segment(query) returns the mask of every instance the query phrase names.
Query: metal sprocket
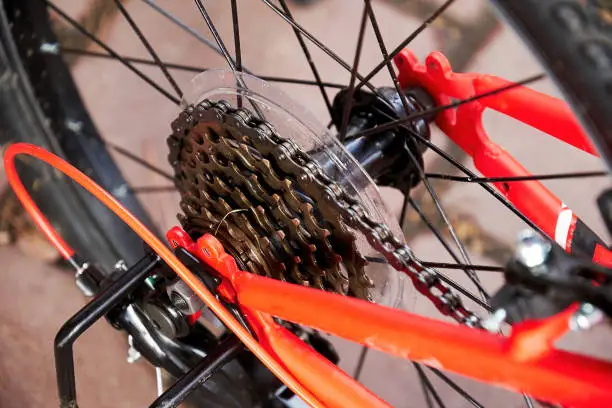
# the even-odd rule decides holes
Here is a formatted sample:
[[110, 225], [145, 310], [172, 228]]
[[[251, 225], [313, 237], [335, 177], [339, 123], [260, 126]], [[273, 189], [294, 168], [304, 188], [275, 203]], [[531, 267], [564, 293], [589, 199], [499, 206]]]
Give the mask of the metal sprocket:
[[[173, 133], [168, 140], [170, 151], [169, 159], [175, 171], [177, 185], [181, 194], [181, 206], [187, 215], [182, 220], [187, 230], [193, 230], [196, 221], [210, 222], [209, 214], [213, 215], [219, 227], [229, 217], [236, 228], [248, 232], [251, 228], [259, 234], [253, 236], [252, 247], [259, 248], [269, 261], [283, 264], [279, 278], [369, 299], [368, 288], [373, 286], [364, 271], [365, 262], [356, 249], [355, 231], [363, 235], [371, 247], [380, 253], [388, 264], [409, 277], [417, 291], [429, 299], [441, 313], [469, 326], [476, 327], [480, 325], [480, 318], [465, 307], [460, 297], [442, 281], [438, 272], [423, 265], [406, 243], [394, 236], [389, 226], [374, 219], [358, 198], [351, 195], [324, 171], [318, 163], [292, 140], [281, 137], [271, 124], [262, 119], [258, 108], [255, 114], [244, 108], [235, 109], [226, 101], [215, 102], [205, 99], [196, 106], [188, 106], [173, 123]], [[330, 234], [318, 236], [315, 230], [304, 228], [310, 238], [324, 243], [308, 250], [304, 244], [311, 245], [295, 231], [312, 215], [320, 230], [327, 230]], [[299, 206], [294, 208], [295, 216], [289, 224], [286, 218], [278, 216], [282, 204], [280, 199], [272, 198], [275, 194], [279, 197], [296, 195], [290, 200], [283, 199], [287, 208], [291, 209], [290, 203], [312, 204], [312, 211], [305, 211]], [[317, 251], [327, 251], [331, 245], [331, 257], [321, 257], [327, 264], [315, 264]], [[239, 212], [246, 214], [247, 223], [242, 222], [233, 215]], [[280, 245], [267, 244], [266, 238], [280, 238]], [[274, 190], [275, 183], [285, 183], [286, 189]], [[254, 201], [244, 201], [244, 197], [255, 200], [265, 191], [254, 209]], [[237, 247], [231, 242], [224, 242], [230, 252]], [[239, 261], [244, 253], [232, 253]], [[280, 207], [269, 211], [263, 205]], [[342, 273], [341, 264], [346, 268], [347, 274]], [[210, 228], [196, 232], [211, 232]], [[227, 239], [217, 235], [220, 240]]]
[[183, 226], [191, 234], [214, 233], [246, 270], [266, 276], [362, 298], [368, 298], [368, 290], [373, 284], [364, 272], [365, 261], [357, 250], [354, 234], [349, 230], [334, 208], [300, 189], [292, 178], [278, 166], [277, 158], [258, 149], [252, 141], [255, 133], [251, 127], [241, 126], [241, 111], [232, 111], [228, 105], [203, 103], [196, 108], [190, 106], [173, 124], [174, 133], [169, 138], [170, 154], [169, 158], [175, 172], [175, 181], [181, 196], [181, 208], [185, 214], [179, 217]]

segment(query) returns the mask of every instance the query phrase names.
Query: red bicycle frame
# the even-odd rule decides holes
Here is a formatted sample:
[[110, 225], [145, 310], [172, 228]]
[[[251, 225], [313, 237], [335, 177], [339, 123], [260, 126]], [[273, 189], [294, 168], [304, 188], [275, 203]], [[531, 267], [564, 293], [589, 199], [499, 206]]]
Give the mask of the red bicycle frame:
[[[437, 106], [449, 105], [454, 100], [466, 100], [485, 94], [492, 94], [454, 108], [444, 110], [436, 116], [436, 125], [471, 157], [476, 168], [486, 177], [528, 177], [532, 174], [499, 145], [490, 140], [483, 126], [482, 117], [484, 110], [489, 108], [507, 115], [588, 153], [597, 155], [595, 149], [566, 104], [558, 99], [521, 86], [515, 87], [513, 83], [494, 76], [468, 73], [454, 73], [446, 57], [438, 52], [432, 52], [422, 65], [411, 51], [405, 49], [394, 58], [399, 71], [398, 79], [402, 87], [419, 86], [425, 88], [434, 99]], [[537, 180], [492, 183], [496, 188], [523, 214], [568, 252], [574, 251], [581, 245], [598, 264], [612, 267], [612, 254], [598, 238], [593, 245], [576, 241], [573, 237], [586, 235], [597, 238], [593, 232], [575, 234], [577, 228], [588, 230], [571, 209]]]
[[[31, 199], [17, 176], [14, 161], [16, 155], [27, 154], [43, 160], [75, 180], [102, 201], [140, 235], [246, 345], [265, 364], [305, 401], [314, 406], [351, 407], [388, 406], [384, 402], [321, 356], [290, 332], [274, 322], [274, 317], [306, 325], [388, 353], [516, 391], [525, 392], [539, 399], [562, 403], [567, 406], [607, 406], [612, 399], [612, 363], [556, 349], [553, 343], [568, 330], [569, 317], [576, 311], [574, 306], [548, 319], [514, 325], [509, 336], [493, 334], [338, 295], [274, 280], [240, 271], [217, 239], [207, 233], [195, 242], [177, 226], [169, 231], [168, 239], [172, 247], [183, 247], [215, 269], [222, 279], [218, 295], [239, 307], [254, 333], [255, 338], [237, 321], [190, 271], [162, 243], [111, 196], [82, 173], [54, 155], [29, 144], [14, 144], [5, 151], [4, 161], [8, 179], [24, 206], [44, 232], [66, 258], [71, 259], [73, 252], [52, 227]], [[589, 153], [595, 153], [565, 103], [522, 87], [517, 87], [443, 112], [436, 119], [437, 124], [473, 158], [479, 170], [487, 177], [528, 176], [528, 172], [506, 152], [489, 140], [482, 127], [481, 114], [486, 107], [498, 110], [546, 132]], [[430, 54], [424, 67], [406, 50], [396, 58], [402, 86], [417, 84], [426, 88], [440, 105], [449, 104], [452, 98], [467, 98], [511, 84], [496, 77], [471, 74], [454, 74], [441, 53]], [[510, 188], [499, 182], [495, 186], [531, 220], [571, 252], [573, 244], [572, 228], [577, 228], [577, 218], [570, 210], [569, 217], [561, 202], [538, 182], [533, 180], [513, 182]], [[601, 243], [593, 257], [608, 265], [609, 252]]]
[[273, 321], [272, 316], [321, 330], [369, 347], [430, 366], [460, 374], [511, 390], [524, 392], [544, 400], [561, 401], [568, 406], [604, 406], [604, 401], [612, 401], [612, 363], [554, 349], [554, 342], [568, 330], [570, 317], [577, 309], [572, 307], [559, 314], [547, 319], [514, 325], [510, 336], [506, 337], [381, 306], [360, 300], [259, 276], [239, 270], [233, 258], [226, 253], [221, 243], [209, 233], [194, 241], [181, 228], [173, 227], [166, 236], [173, 247], [182, 247], [217, 270], [223, 279], [218, 293], [225, 299], [238, 305], [263, 346], [283, 363], [299, 382], [312, 391], [326, 406], [341, 407], [360, 407], [387, 406], [384, 402], [305, 344], [289, 331]]

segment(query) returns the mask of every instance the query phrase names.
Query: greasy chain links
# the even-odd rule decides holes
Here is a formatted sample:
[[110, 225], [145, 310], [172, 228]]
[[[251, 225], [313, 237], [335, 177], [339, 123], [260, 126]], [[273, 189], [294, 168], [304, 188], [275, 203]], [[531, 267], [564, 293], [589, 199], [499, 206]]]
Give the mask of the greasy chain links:
[[234, 110], [227, 101], [213, 102], [205, 100], [196, 107], [188, 106], [172, 124], [173, 134], [167, 139], [170, 149], [169, 160], [175, 172], [175, 181], [181, 196], [181, 207], [185, 216], [179, 216], [184, 228], [191, 233], [213, 232], [243, 267], [252, 272], [365, 299], [372, 284], [365, 274], [366, 263], [357, 250], [353, 230], [362, 233], [374, 249], [381, 253], [393, 268], [408, 275], [419, 292], [431, 300], [440, 312], [470, 326], [480, 326], [480, 319], [464, 307], [460, 297], [443, 284], [435, 271], [421, 265], [408, 246], [394, 236], [386, 225], [375, 221], [359, 202], [325, 174], [319, 164], [293, 142], [278, 135], [272, 125], [243, 108]]

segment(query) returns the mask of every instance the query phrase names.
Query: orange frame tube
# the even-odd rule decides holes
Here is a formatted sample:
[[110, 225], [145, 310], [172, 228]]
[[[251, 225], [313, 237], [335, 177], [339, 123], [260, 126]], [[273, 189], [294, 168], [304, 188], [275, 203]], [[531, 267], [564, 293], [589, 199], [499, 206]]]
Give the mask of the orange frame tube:
[[239, 270], [233, 258], [226, 254], [220, 242], [210, 234], [206, 234], [194, 242], [181, 228], [175, 227], [168, 232], [168, 238], [174, 247], [183, 247], [201, 260], [211, 265], [223, 279], [221, 296], [238, 304], [265, 347], [287, 365], [297, 379], [330, 406], [373, 407], [382, 403], [330, 363], [324, 364], [324, 359], [289, 332], [274, 322], [271, 316], [318, 329], [378, 350], [515, 391], [519, 390], [539, 399], [579, 407], [605, 406], [607, 401], [612, 401], [612, 363], [564, 351], [554, 349], [554, 342], [568, 331], [569, 320], [576, 310], [575, 306], [550, 318], [537, 321], [528, 321], [513, 326], [512, 334], [508, 337], [425, 317], [360, 300], [263, 277]]

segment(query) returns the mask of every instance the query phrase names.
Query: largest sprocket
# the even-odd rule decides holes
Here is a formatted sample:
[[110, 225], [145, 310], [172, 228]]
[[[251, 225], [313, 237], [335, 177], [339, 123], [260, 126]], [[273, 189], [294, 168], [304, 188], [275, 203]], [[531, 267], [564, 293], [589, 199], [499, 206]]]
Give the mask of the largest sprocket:
[[296, 180], [284, 170], [290, 152], [275, 148], [269, 151], [262, 149], [261, 141], [275, 134], [275, 130], [267, 123], [245, 109], [232, 109], [228, 103], [204, 101], [183, 111], [172, 125], [173, 133], [168, 140], [170, 150], [169, 159], [175, 173], [175, 181], [181, 196], [181, 209], [185, 213], [179, 217], [184, 228], [192, 234], [213, 233], [246, 270], [279, 279], [362, 298], [368, 298], [368, 289], [373, 285], [364, 272], [365, 261], [357, 249], [355, 236], [346, 226], [336, 209], [325, 199], [329, 194], [321, 189], [303, 188], [303, 180]]

